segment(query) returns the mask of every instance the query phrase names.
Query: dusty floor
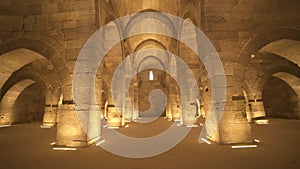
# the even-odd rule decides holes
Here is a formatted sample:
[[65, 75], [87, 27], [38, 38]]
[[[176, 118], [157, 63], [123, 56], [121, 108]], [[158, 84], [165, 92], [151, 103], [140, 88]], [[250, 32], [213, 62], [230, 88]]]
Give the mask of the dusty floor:
[[[58, 169], [101, 169], [184, 169], [197, 169], [201, 168], [212, 169], [271, 169], [300, 169], [300, 120], [270, 119], [270, 125], [253, 125], [253, 136], [262, 142], [258, 144], [258, 148], [242, 149], [231, 149], [230, 145], [203, 144], [199, 144], [197, 140], [201, 127], [192, 129], [188, 136], [178, 145], [171, 150], [161, 155], [155, 157], [143, 159], [131, 159], [119, 157], [109, 153], [94, 145], [87, 148], [80, 148], [76, 151], [53, 151], [50, 143], [54, 141], [55, 135], [55, 128], [49, 129], [41, 129], [38, 124], [25, 124], [13, 126], [9, 128], [0, 128], [0, 169]], [[132, 131], [136, 131], [133, 124], [132, 126]]]

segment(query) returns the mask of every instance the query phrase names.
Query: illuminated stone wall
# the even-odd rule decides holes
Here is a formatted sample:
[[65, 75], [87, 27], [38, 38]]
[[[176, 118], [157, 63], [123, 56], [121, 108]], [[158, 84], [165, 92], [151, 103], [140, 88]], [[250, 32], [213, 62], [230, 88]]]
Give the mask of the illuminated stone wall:
[[[257, 0], [253, 1], [239, 0], [227, 0], [223, 1], [211, 0], [176, 0], [172, 1], [156, 0], [133, 0], [129, 1], [121, 0], [65, 0], [19, 0], [6, 0], [0, 3], [0, 18], [2, 25], [0, 29], [0, 60], [1, 98], [10, 88], [5, 86], [6, 81], [17, 83], [12, 74], [17, 71], [30, 79], [41, 82], [46, 86], [45, 93], [45, 108], [46, 116], [44, 125], [54, 126], [58, 121], [57, 143], [61, 145], [76, 146], [86, 145], [91, 138], [87, 138], [79, 124], [74, 109], [74, 104], [72, 92], [72, 75], [76, 59], [84, 43], [98, 28], [117, 18], [142, 11], [158, 11], [178, 16], [183, 18], [199, 27], [209, 38], [217, 50], [225, 69], [227, 85], [227, 92], [225, 112], [214, 138], [218, 143], [227, 143], [248, 142], [252, 141], [250, 124], [248, 123], [252, 118], [264, 116], [262, 97], [263, 84], [274, 74], [283, 70], [297, 76], [298, 66], [294, 56], [299, 55], [299, 49], [284, 47], [280, 50], [285, 52], [274, 51], [277, 47], [270, 47], [261, 52], [263, 47], [273, 42], [283, 39], [294, 39], [295, 43], [285, 42], [280, 45], [289, 44], [296, 45], [300, 39], [299, 30], [300, 26], [299, 1], [295, 0], [288, 1], [280, 0]], [[104, 111], [104, 101], [108, 101], [109, 106], [114, 106], [111, 94], [111, 78], [115, 69], [122, 59], [136, 51], [151, 47], [159, 49], [165, 49], [178, 55], [191, 69], [196, 78], [201, 98], [201, 107], [207, 116], [211, 105], [210, 81], [204, 67], [198, 58], [188, 47], [169, 38], [158, 36], [136, 36], [116, 45], [106, 56], [98, 71], [96, 83], [98, 106]], [[168, 117], [178, 118], [178, 97], [176, 86], [167, 80], [166, 87], [169, 100], [166, 113]], [[111, 34], [108, 29], [104, 37], [108, 40], [116, 39], [120, 36]], [[192, 30], [183, 30], [182, 33], [186, 36], [192, 35]], [[132, 91], [138, 92], [138, 84], [132, 84]], [[247, 108], [254, 112], [246, 113]], [[110, 23], [110, 27], [115, 27], [114, 23]], [[135, 102], [141, 101], [135, 96]], [[36, 63], [28, 67], [31, 62]], [[191, 40], [197, 38], [190, 36]], [[131, 29], [135, 30], [135, 24]], [[252, 104], [252, 110], [248, 106]], [[41, 69], [42, 64], [45, 69]]]

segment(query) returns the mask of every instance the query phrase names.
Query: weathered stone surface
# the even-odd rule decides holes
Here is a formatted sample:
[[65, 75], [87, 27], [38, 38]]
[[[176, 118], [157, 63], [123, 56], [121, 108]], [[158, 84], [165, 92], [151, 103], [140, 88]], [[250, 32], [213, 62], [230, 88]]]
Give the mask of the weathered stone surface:
[[[215, 141], [226, 144], [233, 143], [243, 143], [251, 141], [251, 130], [247, 120], [260, 116], [264, 116], [262, 97], [263, 86], [275, 71], [285, 71], [299, 76], [299, 66], [292, 58], [299, 55], [298, 47], [289, 47], [291, 43], [282, 43], [280, 49], [273, 46], [261, 50], [265, 45], [281, 39], [290, 39], [299, 40], [299, 1], [293, 0], [287, 2], [280, 0], [226, 0], [222, 3], [217, 0], [189, 1], [185, 0], [165, 1], [146, 0], [140, 1], [111, 0], [107, 1], [75, 0], [30, 0], [24, 1], [6, 0], [0, 2], [0, 19], [1, 23], [0, 32], [0, 58], [4, 58], [6, 52], [16, 49], [25, 48], [33, 52], [13, 53], [18, 56], [16, 60], [5, 59], [1, 60], [0, 73], [0, 84], [9, 84], [17, 83], [16, 73], [22, 72], [18, 77], [30, 78], [42, 82], [47, 90], [51, 91], [51, 97], [46, 96], [46, 103], [64, 103], [59, 118], [57, 138], [58, 145], [77, 146], [87, 145], [89, 139], [79, 124], [74, 111], [73, 99], [73, 78], [74, 68], [80, 52], [84, 44], [97, 29], [111, 21], [127, 15], [151, 9], [181, 17], [198, 26], [209, 39], [219, 55], [224, 67], [226, 80], [226, 86], [217, 86], [217, 92], [227, 89], [226, 104], [224, 116], [217, 131], [213, 136]], [[210, 107], [213, 102], [210, 78], [204, 64], [192, 50], [186, 45], [166, 36], [149, 34], [131, 37], [116, 44], [111, 44], [121, 39], [129, 32], [152, 29], [175, 34], [175, 36], [193, 43], [192, 47], [199, 50], [201, 56], [206, 49], [205, 45], [194, 33], [195, 29], [187, 29], [167, 18], [159, 17], [143, 22], [136, 18], [129, 22], [118, 23], [111, 22], [100, 38], [108, 40], [104, 43], [98, 44], [100, 49], [105, 49], [109, 46], [114, 45], [106, 54], [98, 69], [96, 82], [89, 82], [95, 84], [99, 107], [103, 108], [106, 100], [110, 106], [109, 110], [113, 110], [114, 102], [112, 96], [111, 81], [117, 67], [123, 59], [137, 51], [153, 48], [169, 51], [178, 56], [188, 65], [197, 81], [178, 76], [176, 66], [176, 60], [170, 61], [170, 56], [152, 56], [151, 61], [147, 60], [147, 56], [135, 56], [129, 69], [124, 71], [134, 71], [135, 66], [139, 68], [161, 64], [163, 68], [171, 70], [173, 76], [188, 84], [195, 83], [199, 89], [203, 113], [207, 116], [210, 112]], [[163, 90], [169, 99], [165, 115], [169, 118], [178, 119], [190, 124], [194, 116], [194, 107], [190, 107], [184, 117], [180, 117], [180, 110], [182, 109], [180, 91], [175, 81], [169, 80], [170, 76], [160, 72], [154, 72], [154, 82], [149, 82], [149, 76], [147, 71], [138, 74], [131, 84], [130, 94], [125, 99], [133, 102], [133, 106], [139, 110], [145, 110], [150, 107], [148, 96], [152, 89], [159, 88]], [[121, 112], [109, 114], [118, 116], [116, 120], [116, 125], [123, 125], [124, 120], [137, 119], [139, 112], [123, 104], [119, 107]], [[44, 123], [55, 123], [55, 115], [45, 108]], [[270, 56], [266, 54], [259, 55], [264, 52], [290, 56]], [[0, 91], [5, 91], [10, 89], [7, 85]], [[89, 127], [93, 128], [96, 122], [92, 121]], [[18, 115], [17, 120], [27, 119]], [[217, 71], [213, 75], [219, 75], [223, 72]], [[89, 85], [85, 86], [86, 91], [90, 91]], [[288, 83], [295, 90], [295, 84]], [[205, 46], [197, 48], [196, 44]], [[7, 99], [11, 101], [16, 97], [12, 97]], [[297, 107], [292, 111], [299, 112]], [[258, 98], [259, 102], [251, 102]], [[130, 22], [133, 26], [126, 27]], [[146, 26], [150, 21], [152, 26]], [[89, 100], [84, 95], [82, 99]], [[31, 56], [38, 56], [32, 60]], [[82, 81], [88, 80], [82, 77]], [[101, 86], [98, 80], [102, 81]], [[189, 102], [194, 103], [195, 99]], [[118, 94], [123, 97], [123, 93]]]

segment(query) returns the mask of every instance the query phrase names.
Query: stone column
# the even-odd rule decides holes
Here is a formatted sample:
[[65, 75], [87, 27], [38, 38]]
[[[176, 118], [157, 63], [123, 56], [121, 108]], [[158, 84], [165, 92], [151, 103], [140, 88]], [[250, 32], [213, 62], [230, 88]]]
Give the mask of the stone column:
[[171, 95], [172, 91], [171, 86], [170, 78], [168, 75], [166, 78], [166, 83], [167, 95], [167, 99], [166, 116], [168, 119], [172, 119], [172, 102]]
[[[180, 120], [180, 116], [179, 113], [180, 113], [177, 106], [177, 101], [179, 94], [180, 96], [180, 91], [176, 91], [176, 85], [172, 83], [170, 83], [169, 86], [169, 99], [168, 97], [170, 104], [171, 108], [171, 116], [173, 120]], [[169, 66], [170, 71], [170, 75], [175, 81], [176, 83], [177, 75], [177, 65], [175, 57], [175, 55], [174, 54], [171, 58]], [[177, 85], [179, 85], [178, 83]]]
[[58, 110], [58, 104], [53, 104], [55, 105], [51, 104], [46, 104], [44, 110], [43, 122], [42, 124], [43, 126], [47, 126], [51, 127], [56, 126], [57, 122]]
[[[190, 95], [182, 95], [181, 98], [184, 101], [182, 105], [181, 106], [182, 115], [183, 125], [189, 126], [194, 124], [195, 118], [195, 105], [193, 103], [195, 102], [195, 98], [191, 98], [193, 97]], [[181, 87], [182, 93], [190, 93], [191, 89], [191, 88], [187, 87], [190, 86], [186, 84], [190, 83], [188, 84], [193, 84], [193, 83], [190, 78], [185, 80], [181, 82], [182, 89]]]
[[[298, 103], [297, 101], [297, 106], [296, 106], [294, 111], [295, 113], [295, 117], [298, 119], [300, 119], [300, 85], [292, 85], [293, 90], [296, 92]], [[299, 84], [299, 83], [298, 79], [297, 79], [296, 83], [297, 81], [298, 83], [295, 84]]]
[[[224, 111], [218, 126], [220, 130], [215, 133], [218, 137], [216, 137], [216, 141], [221, 144], [244, 143], [252, 142], [253, 141], [252, 137], [251, 126], [248, 122], [246, 118], [245, 105], [245, 100], [241, 86], [242, 86], [241, 80], [237, 79], [235, 79], [231, 76], [227, 76], [226, 81], [228, 82], [232, 82], [232, 84], [227, 84], [227, 88], [226, 93], [227, 91], [226, 103]], [[214, 106], [219, 103], [213, 103], [212, 106]]]
[[257, 118], [260, 117], [264, 117], [266, 116], [264, 108], [263, 99], [262, 101], [262, 96], [261, 92], [258, 92], [252, 96], [249, 100], [249, 104], [251, 113], [251, 119]]
[[103, 119], [105, 115], [104, 108], [102, 111], [102, 106], [104, 107], [103, 101], [102, 101], [103, 81], [102, 79], [98, 79], [97, 81], [98, 85], [97, 85], [99, 89], [100, 90], [96, 90], [97, 100], [99, 108], [100, 114], [100, 118]]
[[56, 145], [61, 146], [79, 147], [88, 145], [88, 140], [87, 135], [80, 124], [75, 111], [75, 104], [73, 104], [73, 101], [63, 101], [66, 102], [62, 104], [60, 109], [59, 118], [60, 119], [58, 124], [57, 125]]
[[178, 95], [175, 94], [171, 95], [171, 100], [172, 106], [171, 104], [172, 112], [172, 119], [175, 120], [180, 120], [179, 118], [179, 114], [178, 110], [179, 112], [177, 105], [177, 96]]
[[107, 119], [108, 117], [108, 101], [107, 99], [104, 105], [104, 119]]
[[295, 111], [297, 119], [300, 119], [300, 98], [298, 95], [298, 102], [297, 107]]
[[[132, 104], [130, 96], [130, 92], [132, 88], [130, 85], [129, 88], [124, 88], [124, 95], [123, 102], [124, 110], [123, 115], [127, 122], [128, 122], [132, 121], [133, 117], [133, 111], [132, 113], [133, 108], [133, 104]], [[126, 83], [127, 83], [131, 84], [130, 83], [132, 79], [130, 77], [126, 77], [125, 79]], [[128, 104], [125, 103], [131, 103], [131, 106]], [[125, 94], [126, 92], [127, 94], [127, 95]]]
[[88, 138], [88, 144], [94, 143], [95, 142], [100, 139], [101, 127], [101, 118], [100, 109], [99, 105], [95, 104], [89, 106], [89, 114], [87, 130]]
[[139, 118], [139, 102], [138, 85], [137, 76], [135, 76], [133, 81], [134, 81], [133, 87], [134, 86], [133, 92], [134, 90], [133, 97], [134, 97], [133, 100], [133, 120], [135, 120]]
[[0, 106], [0, 125], [8, 125], [12, 124], [13, 120], [14, 120], [13, 118], [15, 111], [13, 105], [9, 105], [1, 103]]
[[42, 124], [43, 126], [47, 126], [52, 127], [57, 125], [58, 119], [59, 107], [62, 101], [62, 94], [59, 100], [53, 96], [53, 91], [48, 89], [45, 96], [46, 100], [46, 102], [44, 110], [43, 122]]
[[252, 117], [250, 108], [250, 104], [249, 99], [245, 90], [243, 90], [243, 92], [245, 99], [245, 107], [246, 115], [248, 122], [252, 122]]

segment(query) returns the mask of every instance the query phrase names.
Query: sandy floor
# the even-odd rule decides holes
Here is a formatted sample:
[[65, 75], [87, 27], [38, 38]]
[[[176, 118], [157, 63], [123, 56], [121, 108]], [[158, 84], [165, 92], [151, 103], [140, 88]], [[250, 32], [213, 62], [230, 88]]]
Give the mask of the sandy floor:
[[[262, 142], [258, 144], [258, 148], [242, 149], [231, 149], [230, 145], [200, 144], [197, 141], [201, 128], [193, 128], [187, 137], [179, 144], [171, 150], [165, 153], [155, 157], [143, 159], [132, 159], [119, 157], [109, 153], [94, 145], [87, 148], [80, 148], [76, 151], [53, 151], [50, 143], [54, 141], [55, 135], [55, 128], [49, 129], [41, 129], [38, 124], [26, 124], [13, 126], [9, 128], [0, 128], [0, 169], [55, 169], [98, 169], [156, 169], [197, 169], [201, 168], [212, 169], [278, 169], [300, 169], [300, 121], [279, 119], [271, 119], [269, 125], [253, 125], [253, 136]], [[128, 129], [132, 127], [132, 132], [138, 132], [135, 125], [130, 125]]]

